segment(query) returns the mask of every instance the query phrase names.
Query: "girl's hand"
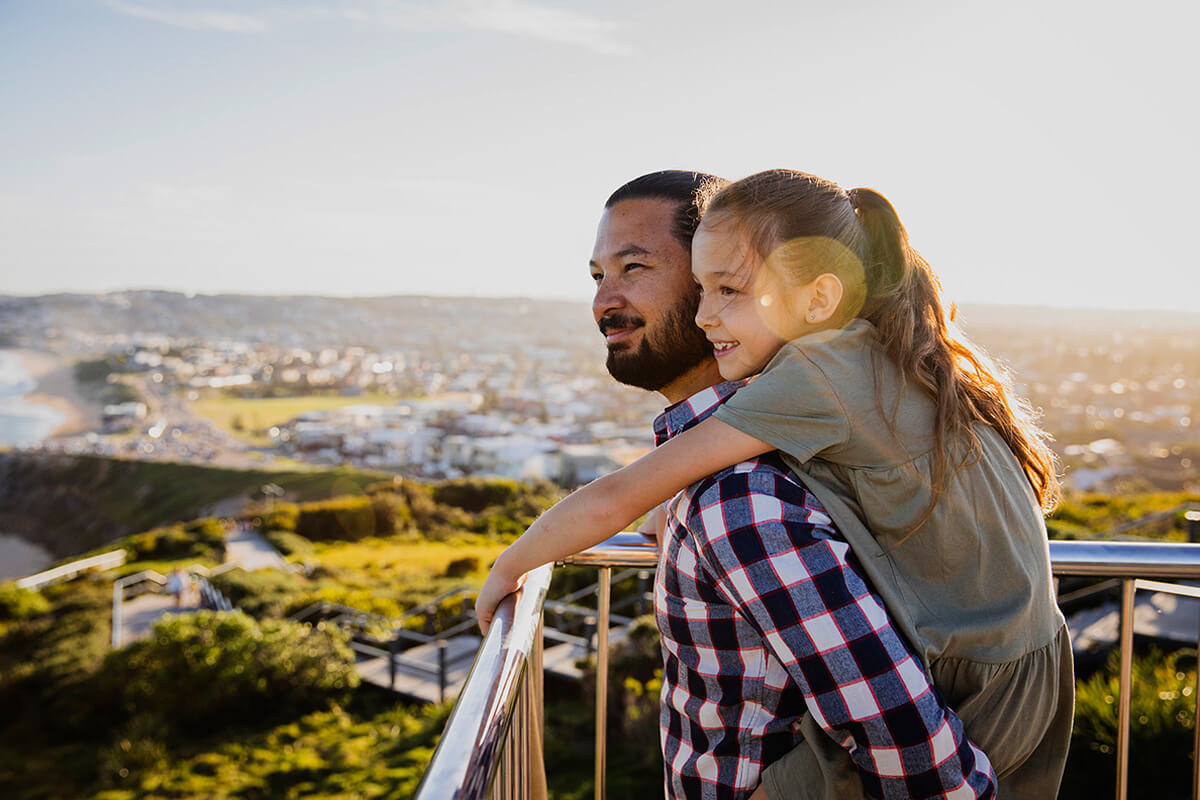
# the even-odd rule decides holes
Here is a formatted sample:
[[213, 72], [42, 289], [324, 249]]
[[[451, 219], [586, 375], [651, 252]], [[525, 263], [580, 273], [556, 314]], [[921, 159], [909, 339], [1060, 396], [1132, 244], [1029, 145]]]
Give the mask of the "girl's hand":
[[475, 608], [479, 626], [482, 634], [486, 635], [500, 602], [507, 596], [520, 588], [524, 581], [525, 575], [521, 574], [514, 576], [510, 574], [503, 568], [503, 554], [494, 565], [476, 599]]

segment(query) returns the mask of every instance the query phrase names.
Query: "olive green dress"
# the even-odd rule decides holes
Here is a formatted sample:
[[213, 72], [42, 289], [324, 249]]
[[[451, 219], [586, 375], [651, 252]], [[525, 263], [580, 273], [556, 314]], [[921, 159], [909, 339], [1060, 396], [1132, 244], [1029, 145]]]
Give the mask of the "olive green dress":
[[[962, 442], [947, 453], [951, 476], [941, 497], [933, 504], [934, 404], [920, 387], [903, 381], [893, 361], [877, 346], [873, 325], [858, 319], [845, 329], [804, 336], [785, 345], [762, 373], [714, 414], [724, 422], [781, 450], [789, 464], [828, 511], [886, 605], [894, 625], [907, 637], [949, 706], [959, 714], [971, 739], [986, 752], [999, 778], [1001, 798], [1055, 798], [1065, 765], [1073, 716], [1074, 690], [1071, 650], [1064, 620], [1055, 601], [1043, 515], [1016, 457], [992, 427], [976, 423], [979, 455], [965, 459]], [[769, 797], [840, 798], [862, 796], [862, 786], [846, 753], [816, 728], [802, 725], [807, 738], [795, 751], [763, 772]]]

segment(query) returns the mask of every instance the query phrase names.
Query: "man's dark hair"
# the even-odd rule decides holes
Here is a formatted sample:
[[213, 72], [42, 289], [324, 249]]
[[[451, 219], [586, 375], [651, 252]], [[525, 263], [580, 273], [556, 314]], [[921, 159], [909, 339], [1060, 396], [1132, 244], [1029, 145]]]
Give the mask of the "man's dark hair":
[[662, 170], [635, 178], [614, 191], [605, 204], [605, 209], [609, 209], [619, 202], [632, 199], [661, 198], [678, 204], [671, 231], [673, 235], [690, 254], [692, 238], [700, 222], [702, 208], [709, 196], [729, 182], [716, 176], [703, 173], [678, 170]]

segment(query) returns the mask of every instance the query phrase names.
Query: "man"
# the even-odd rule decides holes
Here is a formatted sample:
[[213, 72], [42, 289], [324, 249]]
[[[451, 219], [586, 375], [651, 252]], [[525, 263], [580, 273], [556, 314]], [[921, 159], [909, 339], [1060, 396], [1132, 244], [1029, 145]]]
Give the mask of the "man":
[[[693, 798], [746, 797], [762, 782], [753, 796], [821, 798], [874, 797], [992, 797], [996, 781], [986, 757], [965, 738], [960, 720], [945, 707], [820, 504], [773, 453], [719, 472], [689, 487], [673, 502], [660, 543], [663, 553], [655, 584], [656, 614], [664, 650], [661, 728], [668, 796]], [[618, 381], [661, 393], [671, 405], [654, 423], [658, 444], [700, 422], [742, 384], [722, 383], [710, 347], [694, 321], [699, 298], [689, 266], [691, 239], [699, 220], [697, 196], [722, 183], [714, 177], [668, 170], [643, 176], [618, 189], [606, 203], [589, 268], [597, 286], [592, 311], [608, 346], [607, 368]], [[769, 766], [784, 756], [812, 779], [801, 785], [779, 786]]]

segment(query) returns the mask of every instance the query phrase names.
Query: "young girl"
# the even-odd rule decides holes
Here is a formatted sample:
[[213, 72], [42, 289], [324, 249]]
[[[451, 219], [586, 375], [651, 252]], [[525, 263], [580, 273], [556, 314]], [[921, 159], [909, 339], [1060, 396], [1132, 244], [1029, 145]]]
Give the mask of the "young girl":
[[[1005, 798], [1055, 797], [1065, 762], [1073, 714], [1073, 674], [1065, 623], [1055, 603], [1042, 512], [1057, 500], [1057, 482], [1052, 454], [1000, 372], [949, 325], [936, 279], [916, 251], [886, 198], [869, 189], [845, 190], [805, 173], [774, 169], [729, 185], [712, 197], [693, 243], [693, 271], [703, 293], [697, 321], [712, 343], [723, 378], [757, 377], [707, 420], [667, 442], [640, 460], [577, 491], [546, 513], [498, 559], [476, 603], [485, 628], [499, 602], [529, 569], [595, 545], [688, 485], [719, 470], [770, 450], [779, 450], [840, 528], [898, 625], [923, 658], [935, 685], [963, 720], [968, 735], [989, 755]], [[775, 786], [789, 786], [787, 758], [767, 775]]]

